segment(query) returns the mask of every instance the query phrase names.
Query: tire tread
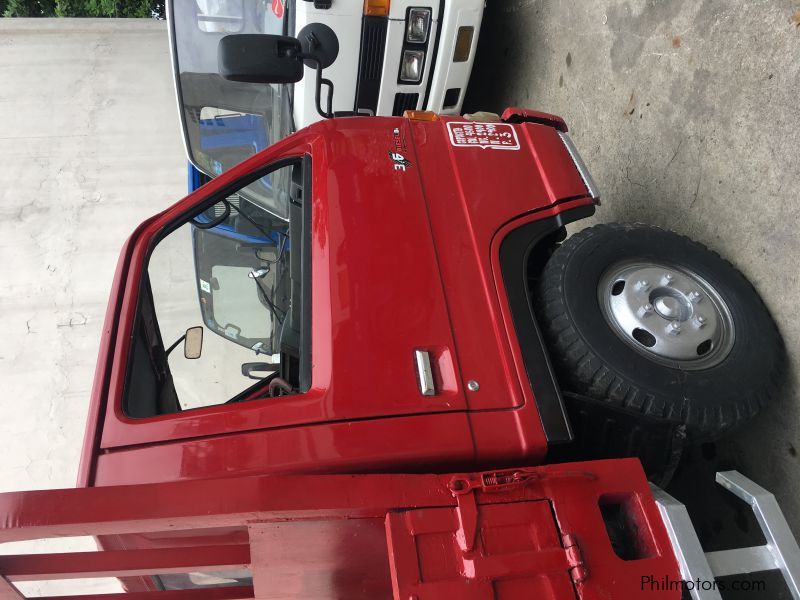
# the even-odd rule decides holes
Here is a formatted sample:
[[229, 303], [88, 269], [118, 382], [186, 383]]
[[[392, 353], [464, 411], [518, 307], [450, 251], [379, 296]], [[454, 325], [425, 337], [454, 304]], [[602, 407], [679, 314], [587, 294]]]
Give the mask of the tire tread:
[[650, 416], [668, 419], [678, 418], [686, 423], [696, 439], [712, 439], [741, 425], [775, 399], [785, 372], [786, 359], [780, 334], [772, 318], [769, 336], [780, 349], [762, 388], [750, 391], [743, 397], [728, 398], [716, 405], [716, 411], [685, 398], [681, 402], [670, 402], [643, 389], [625, 377], [593, 351], [570, 318], [564, 292], [564, 279], [568, 265], [577, 251], [590, 252], [592, 246], [603, 244], [611, 237], [618, 237], [634, 229], [647, 228], [656, 229], [674, 236], [695, 247], [697, 251], [710, 253], [723, 262], [747, 283], [761, 303], [763, 310], [768, 312], [752, 284], [728, 261], [706, 246], [687, 237], [659, 227], [635, 223], [631, 224], [600, 224], [582, 230], [571, 236], [558, 247], [543, 269], [533, 293], [538, 318], [563, 389], [635, 410]]

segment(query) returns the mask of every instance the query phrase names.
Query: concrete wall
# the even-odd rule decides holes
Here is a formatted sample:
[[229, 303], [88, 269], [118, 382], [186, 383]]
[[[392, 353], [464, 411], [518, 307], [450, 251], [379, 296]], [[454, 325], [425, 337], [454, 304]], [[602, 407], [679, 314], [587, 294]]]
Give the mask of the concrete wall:
[[[166, 23], [147, 20], [44, 20], [0, 19], [0, 248], [0, 386], [0, 491], [74, 486], [99, 337], [116, 260], [124, 239], [140, 221], [186, 195], [185, 161], [171, 77]], [[55, 594], [64, 587], [41, 588]], [[57, 547], [86, 547], [85, 542]], [[78, 584], [82, 591], [100, 589]]]
[[800, 296], [800, 248], [798, 195], [800, 131], [800, 4], [792, 0], [578, 0], [495, 0], [488, 3], [468, 100], [471, 109], [499, 110], [508, 105], [524, 106], [563, 115], [605, 199], [596, 221], [643, 221], [663, 226], [700, 240], [736, 264], [757, 287], [782, 331], [792, 361], [787, 386], [772, 407], [746, 429], [718, 447], [722, 463], [733, 464], [776, 493], [796, 531], [800, 535], [800, 327], [795, 300]]

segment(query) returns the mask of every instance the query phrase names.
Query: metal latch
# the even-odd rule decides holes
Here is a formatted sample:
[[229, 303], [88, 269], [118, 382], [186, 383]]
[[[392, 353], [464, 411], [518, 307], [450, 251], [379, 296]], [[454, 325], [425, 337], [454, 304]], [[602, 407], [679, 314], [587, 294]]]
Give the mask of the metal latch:
[[491, 471], [478, 473], [476, 479], [460, 478], [456, 477], [452, 479], [449, 485], [449, 489], [454, 496], [458, 497], [477, 489], [484, 492], [494, 492], [503, 491], [508, 488], [528, 482], [535, 479], [540, 479], [544, 476], [539, 472], [532, 469], [524, 468], [501, 471]]
[[490, 471], [478, 473], [476, 477], [472, 479], [465, 477], [454, 477], [449, 484], [449, 488], [452, 494], [457, 497], [476, 490], [489, 493], [505, 491], [509, 488], [539, 480], [568, 479], [581, 478], [593, 480], [597, 478], [596, 474], [586, 471], [551, 471], [545, 472], [540, 469], [528, 468], [520, 468], [498, 471]]
[[330, 9], [332, 5], [332, 0], [304, 0], [307, 2], [313, 2], [314, 8], [319, 9]]

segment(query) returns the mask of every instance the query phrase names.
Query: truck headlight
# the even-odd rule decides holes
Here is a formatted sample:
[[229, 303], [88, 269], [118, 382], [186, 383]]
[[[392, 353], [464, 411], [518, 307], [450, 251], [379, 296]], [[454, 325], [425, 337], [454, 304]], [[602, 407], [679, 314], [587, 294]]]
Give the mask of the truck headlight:
[[425, 59], [425, 52], [418, 50], [404, 50], [402, 57], [400, 75], [400, 80], [406, 82], [417, 83], [421, 80]]
[[427, 41], [431, 20], [431, 8], [410, 8], [408, 13], [407, 22], [406, 41], [410, 43], [418, 43], [422, 44]]
[[600, 194], [595, 182], [578, 151], [568, 134], [564, 132], [560, 131], [558, 132], [584, 183], [590, 196], [597, 202], [599, 202]]

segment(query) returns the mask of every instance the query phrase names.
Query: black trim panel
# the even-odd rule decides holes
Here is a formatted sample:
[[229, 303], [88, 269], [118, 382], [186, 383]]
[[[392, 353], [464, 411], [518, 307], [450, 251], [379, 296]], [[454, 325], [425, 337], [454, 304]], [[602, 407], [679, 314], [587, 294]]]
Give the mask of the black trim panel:
[[[443, 22], [443, 17], [445, 6], [445, 0], [440, 0], [439, 5], [439, 10], [436, 25], [436, 38], [433, 47], [433, 51], [430, 64], [430, 70], [424, 96], [423, 102], [421, 108], [423, 110], [430, 110], [428, 104], [432, 87], [433, 77], [435, 71], [438, 55]], [[429, 43], [433, 28], [433, 22], [431, 28], [431, 34], [429, 34], [428, 41]]]
[[388, 19], [383, 17], [365, 16], [362, 21], [362, 27], [358, 74], [355, 107], [355, 111], [364, 110], [371, 111], [373, 115], [377, 112], [388, 26]]
[[571, 442], [574, 438], [565, 407], [543, 339], [533, 311], [528, 282], [528, 264], [531, 253], [538, 244], [570, 222], [591, 216], [595, 211], [593, 204], [573, 209], [552, 217], [528, 223], [514, 230], [503, 239], [500, 249], [500, 265], [516, 334], [521, 349], [527, 375], [534, 394], [547, 441], [551, 444]]
[[403, 113], [407, 110], [415, 110], [419, 100], [419, 93], [396, 93], [393, 105], [392, 116], [403, 116]]

